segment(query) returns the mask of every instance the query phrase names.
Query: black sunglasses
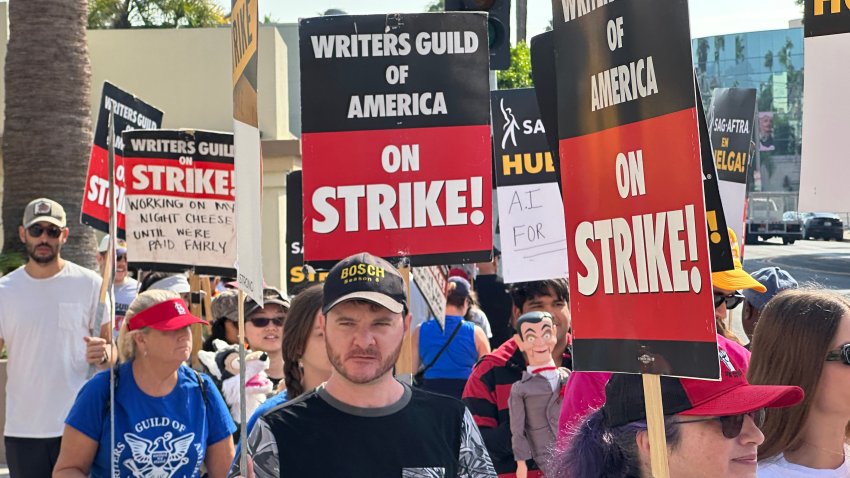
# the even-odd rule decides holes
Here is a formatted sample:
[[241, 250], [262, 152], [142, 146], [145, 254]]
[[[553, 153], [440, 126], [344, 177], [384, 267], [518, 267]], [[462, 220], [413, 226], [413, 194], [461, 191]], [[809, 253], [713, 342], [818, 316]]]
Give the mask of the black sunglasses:
[[763, 426], [765, 419], [765, 409], [758, 410], [742, 414], [706, 418], [683, 421], [674, 421], [673, 424], [682, 424], [712, 421], [719, 421], [721, 424], [721, 429], [725, 438], [729, 439], [733, 439], [739, 436], [742, 430], [744, 421], [746, 416], [750, 416], [758, 429]]
[[[116, 257], [116, 262], [119, 262], [123, 260], [128, 260], [127, 255], [126, 253], [122, 254], [117, 254]], [[105, 252], [101, 252], [101, 254], [104, 258], [105, 257], [107, 253]]]
[[728, 295], [722, 294], [723, 293], [714, 292], [714, 309], [718, 308], [723, 302], [725, 300], [727, 311], [735, 308], [742, 303], [745, 298], [740, 292], [736, 291]]
[[261, 328], [266, 327], [271, 322], [277, 327], [282, 327], [284, 322], [282, 318], [254, 318], [247, 320], [255, 326]]
[[40, 237], [45, 231], [50, 238], [57, 238], [61, 235], [63, 230], [59, 227], [53, 226], [44, 227], [38, 224], [35, 224], [28, 227], [27, 230], [30, 236], [36, 238]]
[[846, 365], [850, 365], [850, 344], [845, 344], [835, 350], [829, 351], [827, 354], [825, 361], [838, 361], [842, 362]]

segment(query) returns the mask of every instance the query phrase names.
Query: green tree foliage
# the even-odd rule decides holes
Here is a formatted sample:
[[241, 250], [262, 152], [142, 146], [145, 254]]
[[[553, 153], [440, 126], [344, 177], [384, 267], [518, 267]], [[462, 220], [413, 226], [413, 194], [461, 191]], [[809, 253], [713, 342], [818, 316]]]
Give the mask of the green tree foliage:
[[147, 28], [208, 27], [226, 24], [227, 20], [221, 7], [213, 0], [89, 0], [88, 28], [133, 28], [138, 27]]
[[9, 252], [7, 253], [0, 253], [0, 276], [7, 274], [12, 271], [25, 264], [26, 260], [22, 254], [17, 252]]
[[443, 12], [445, 9], [445, 0], [432, 0], [426, 7], [426, 12]]
[[512, 47], [510, 52], [511, 62], [510, 69], [497, 72], [497, 81], [499, 89], [507, 89], [529, 87], [533, 86], [533, 80], [531, 74], [531, 69], [530, 50], [528, 45], [523, 41]]

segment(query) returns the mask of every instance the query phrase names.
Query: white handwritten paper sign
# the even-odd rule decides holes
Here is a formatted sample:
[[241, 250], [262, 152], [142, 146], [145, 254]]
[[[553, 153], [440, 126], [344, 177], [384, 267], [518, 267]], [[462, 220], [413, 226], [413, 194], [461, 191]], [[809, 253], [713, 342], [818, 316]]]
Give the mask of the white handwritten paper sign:
[[501, 226], [502, 260], [503, 274], [506, 283], [542, 280], [567, 276], [567, 257], [566, 234], [563, 218], [563, 205], [557, 183], [534, 184], [499, 187], [499, 214]]
[[135, 266], [151, 270], [174, 271], [193, 269], [198, 273], [218, 275], [233, 275], [236, 255], [235, 198], [233, 144], [233, 134], [182, 130], [138, 130], [124, 133], [127, 177], [126, 212], [126, 234], [129, 261]]

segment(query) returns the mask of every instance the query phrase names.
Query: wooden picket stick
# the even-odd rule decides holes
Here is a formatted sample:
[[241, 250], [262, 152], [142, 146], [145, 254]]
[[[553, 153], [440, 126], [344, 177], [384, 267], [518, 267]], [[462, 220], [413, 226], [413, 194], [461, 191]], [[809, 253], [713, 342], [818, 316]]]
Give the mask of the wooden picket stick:
[[651, 455], [651, 469], [653, 478], [670, 478], [669, 470], [663, 408], [660, 380], [660, 376], [653, 374], [642, 374], [643, 382], [647, 423]]
[[205, 275], [201, 277], [201, 288], [204, 293], [203, 302], [204, 300], [204, 310], [207, 322], [208, 321], [211, 326], [215, 318], [213, 317], [211, 303], [212, 296], [211, 281], [209, 276]]
[[238, 297], [238, 327], [239, 355], [240, 371], [239, 369], [240, 383], [240, 443], [241, 443], [239, 460], [240, 468], [244, 472], [248, 471], [247, 456], [247, 423], [246, 400], [246, 391], [245, 384], [247, 379], [245, 360], [246, 355], [245, 328], [245, 313], [244, 315], [245, 294], [243, 290], [239, 288]]
[[[412, 382], [414, 373], [413, 368], [412, 345], [412, 337], [413, 331], [412, 327], [404, 337], [399, 357], [396, 363], [395, 372], [396, 376], [405, 376], [409, 377], [409, 382]], [[398, 268], [405, 284], [405, 289], [408, 300], [408, 310], [410, 306], [410, 275], [411, 271], [409, 263]]]
[[[203, 330], [201, 324], [191, 324], [192, 338], [193, 345], [192, 343], [191, 363], [193, 368], [200, 369], [201, 365], [198, 355], [203, 343]], [[194, 273], [190, 273], [189, 277], [190, 291], [190, 295], [199, 292], [201, 288], [201, 277]], [[197, 317], [201, 317], [201, 306], [194, 301], [190, 300], [191, 303], [189, 305], [191, 314]]]

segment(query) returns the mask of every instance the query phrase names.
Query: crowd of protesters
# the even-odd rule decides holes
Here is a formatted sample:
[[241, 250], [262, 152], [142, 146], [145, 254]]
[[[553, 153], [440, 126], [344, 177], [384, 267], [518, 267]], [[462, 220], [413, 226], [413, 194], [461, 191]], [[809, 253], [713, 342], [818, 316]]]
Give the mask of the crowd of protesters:
[[[101, 276], [62, 258], [61, 249], [69, 234], [62, 205], [44, 197], [27, 204], [18, 232], [27, 252], [27, 264], [0, 279], [0, 339], [9, 356], [4, 438], [11, 477], [225, 477], [565, 477], [652, 477], [653, 471], [642, 382], [636, 375], [572, 371], [569, 286], [565, 278], [505, 285], [498, 279], [496, 262], [480, 265], [477, 275], [453, 268], [444, 316], [435, 321], [412, 316], [404, 278], [392, 264], [366, 252], [345, 258], [330, 270], [324, 283], [305, 288], [291, 298], [266, 285], [262, 304], [249, 300], [244, 305], [246, 347], [262, 358], [262, 376], [273, 383], [246, 424], [247, 443], [239, 443], [232, 399], [223, 390], [223, 370], [238, 367], [238, 354], [219, 354], [208, 368], [190, 369], [193, 324], [209, 325], [203, 349], [211, 353], [238, 346], [239, 295], [224, 282], [212, 299], [211, 324], [190, 312], [191, 291], [185, 274], [151, 273], [131, 278], [126, 244], [104, 238], [96, 253], [101, 268], [114, 253], [115, 329], [102, 317]], [[734, 269], [712, 274], [720, 381], [661, 377], [668, 463], [671, 477], [850, 477], [850, 299], [825, 289], [799, 284], [787, 271], [774, 267], [745, 272], [733, 237]], [[411, 337], [411, 359], [420, 376], [412, 385], [395, 377], [406, 337]], [[729, 310], [741, 306], [745, 337], [736, 337], [729, 323]], [[242, 469], [238, 451], [244, 446], [250, 459]], [[668, 311], [686, 317], [690, 310]]]

